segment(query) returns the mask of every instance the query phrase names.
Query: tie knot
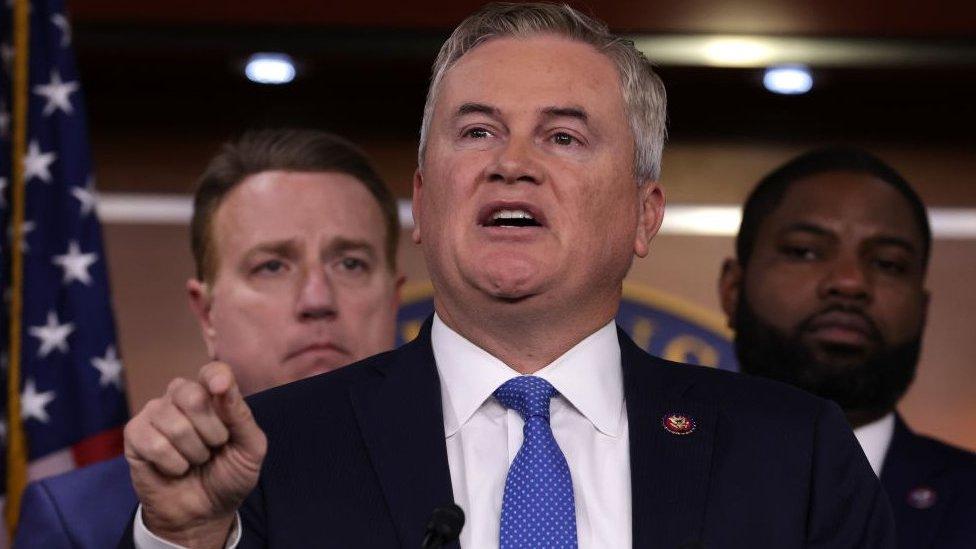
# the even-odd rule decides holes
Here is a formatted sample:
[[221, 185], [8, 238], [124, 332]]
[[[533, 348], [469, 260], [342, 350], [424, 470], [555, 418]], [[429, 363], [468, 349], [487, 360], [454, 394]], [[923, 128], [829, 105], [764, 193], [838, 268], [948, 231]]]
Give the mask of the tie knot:
[[548, 422], [550, 400], [556, 393], [555, 388], [547, 381], [538, 377], [526, 375], [513, 378], [501, 385], [494, 393], [495, 398], [507, 408], [515, 410], [527, 421], [533, 417], [544, 417]]

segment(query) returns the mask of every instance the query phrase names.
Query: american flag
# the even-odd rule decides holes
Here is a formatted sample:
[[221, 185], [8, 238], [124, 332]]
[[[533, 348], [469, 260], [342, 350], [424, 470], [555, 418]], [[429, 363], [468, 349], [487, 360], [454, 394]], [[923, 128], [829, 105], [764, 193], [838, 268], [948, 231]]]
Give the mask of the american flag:
[[[36, 479], [111, 457], [121, 452], [121, 428], [128, 416], [122, 368], [116, 338], [91, 165], [83, 97], [71, 44], [72, 37], [63, 0], [34, 0], [30, 3], [27, 93], [29, 97], [23, 170], [25, 205], [22, 229], [23, 271], [20, 370], [20, 417], [7, 417], [7, 405], [1, 406], [0, 439], [6, 452], [10, 422], [20, 420], [25, 435], [29, 478]], [[13, 68], [15, 24], [13, 14], [14, 0], [4, 0], [0, 8], [0, 39], [3, 57], [0, 79], [0, 220], [4, 228], [0, 242], [4, 265], [0, 277], [4, 293], [2, 348], [4, 385], [8, 380], [10, 311], [13, 186], [12, 139], [18, 129], [10, 116], [14, 86], [25, 85], [15, 81]], [[9, 495], [8, 462], [2, 461], [5, 495]], [[7, 401], [7, 387], [2, 388], [0, 398]]]

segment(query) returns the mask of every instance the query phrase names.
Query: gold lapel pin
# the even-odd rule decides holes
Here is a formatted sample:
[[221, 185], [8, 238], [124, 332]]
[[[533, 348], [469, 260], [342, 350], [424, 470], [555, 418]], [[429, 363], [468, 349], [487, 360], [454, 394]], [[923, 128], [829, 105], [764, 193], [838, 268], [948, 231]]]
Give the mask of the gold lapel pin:
[[664, 416], [662, 420], [662, 425], [669, 433], [681, 436], [690, 434], [695, 431], [697, 424], [691, 417], [683, 414], [675, 413], [669, 413]]

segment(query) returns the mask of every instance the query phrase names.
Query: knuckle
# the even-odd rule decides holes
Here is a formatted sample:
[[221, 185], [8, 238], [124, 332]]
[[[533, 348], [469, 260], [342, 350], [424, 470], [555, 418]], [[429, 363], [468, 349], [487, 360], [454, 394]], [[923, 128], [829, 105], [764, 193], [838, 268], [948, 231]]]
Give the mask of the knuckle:
[[179, 389], [183, 385], [188, 381], [181, 377], [177, 377], [170, 381], [167, 387], [167, 393], [171, 394]]
[[160, 430], [164, 431], [167, 436], [174, 440], [185, 440], [191, 436], [193, 430], [191, 425], [184, 418], [175, 418], [164, 425], [160, 426]]
[[198, 384], [194, 383], [190, 383], [181, 387], [173, 397], [179, 407], [185, 410], [192, 411], [202, 411], [206, 409], [209, 401], [205, 389]]
[[156, 413], [162, 404], [163, 399], [159, 397], [147, 401], [139, 415], [139, 416], [150, 415], [150, 416]]
[[223, 424], [218, 422], [214, 426], [211, 432], [208, 433], [208, 444], [212, 447], [219, 447], [225, 445], [229, 440], [229, 431]]
[[168, 440], [161, 436], [155, 436], [153, 437], [148, 437], [143, 443], [147, 456], [155, 461], [157, 461], [168, 455], [173, 451], [172, 446]]

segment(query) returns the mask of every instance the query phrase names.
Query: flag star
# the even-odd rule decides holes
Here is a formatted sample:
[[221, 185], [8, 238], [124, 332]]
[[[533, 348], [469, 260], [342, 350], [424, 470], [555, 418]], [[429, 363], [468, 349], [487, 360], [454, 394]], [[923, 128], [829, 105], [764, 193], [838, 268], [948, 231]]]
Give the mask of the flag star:
[[12, 46], [6, 43], [2, 43], [4, 44], [0, 44], [0, 56], [4, 65], [8, 72], [11, 72], [14, 54]]
[[94, 186], [94, 179], [89, 177], [85, 187], [71, 187], [71, 194], [80, 202], [81, 210], [81, 217], [86, 217], [93, 211], [96, 205], [97, 195]]
[[0, 107], [0, 138], [7, 138], [10, 125], [10, 115], [1, 104]]
[[56, 255], [52, 257], [52, 263], [64, 269], [63, 284], [67, 285], [74, 281], [78, 281], [85, 285], [90, 285], [92, 281], [91, 277], [88, 271], [89, 267], [98, 260], [98, 254], [94, 253], [82, 253], [79, 245], [77, 241], [71, 240], [67, 252], [62, 255]]
[[72, 38], [70, 23], [65, 15], [58, 13], [52, 15], [50, 19], [52, 23], [62, 32], [61, 45], [62, 48], [70, 47]]
[[100, 386], [107, 386], [113, 383], [120, 391], [122, 388], [122, 382], [121, 378], [122, 368], [122, 364], [118, 357], [114, 346], [110, 345], [107, 349], [104, 357], [95, 357], [91, 359], [92, 366], [100, 372], [100, 378], [99, 382]]
[[40, 85], [35, 85], [33, 89], [34, 93], [42, 96], [47, 99], [43, 112], [43, 116], [49, 116], [57, 110], [61, 110], [67, 114], [72, 114], [73, 110], [69, 95], [80, 88], [78, 81], [63, 82], [57, 69], [51, 71], [51, 79], [48, 84]]
[[60, 324], [56, 312], [52, 310], [48, 312], [47, 321], [46, 325], [29, 327], [29, 334], [40, 341], [40, 347], [38, 353], [39, 358], [43, 358], [50, 354], [55, 348], [63, 353], [67, 353], [69, 349], [67, 338], [75, 329], [73, 323]]
[[35, 177], [46, 183], [50, 183], [52, 178], [50, 171], [50, 166], [57, 158], [56, 152], [42, 152], [37, 140], [32, 140], [29, 145], [27, 154], [24, 159], [24, 181], [28, 182]]
[[37, 392], [35, 384], [33, 380], [27, 380], [21, 398], [21, 414], [22, 420], [33, 418], [43, 423], [48, 423], [50, 419], [45, 407], [55, 399], [55, 391]]

